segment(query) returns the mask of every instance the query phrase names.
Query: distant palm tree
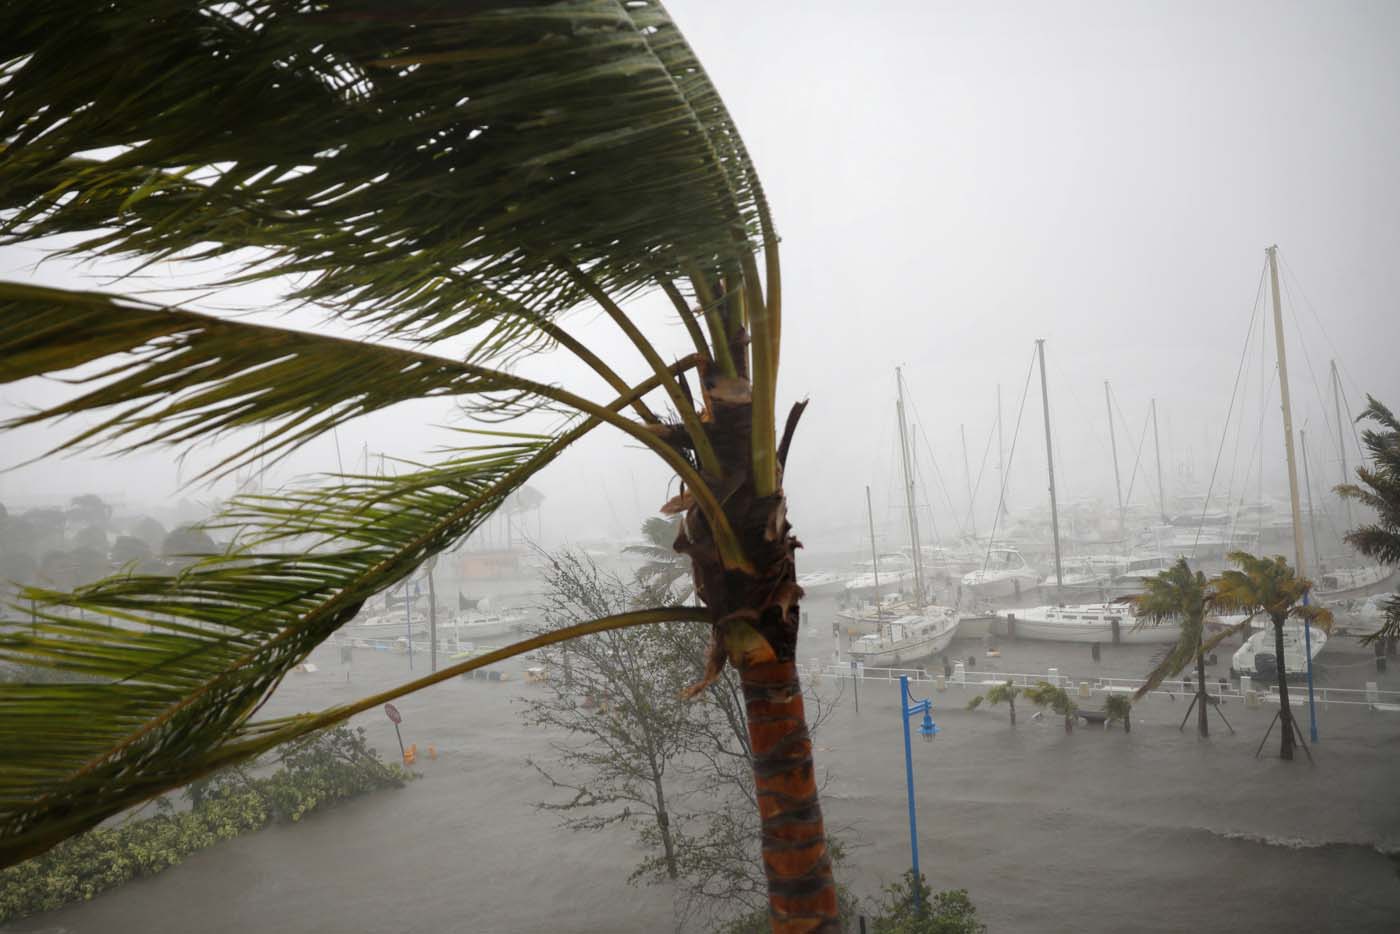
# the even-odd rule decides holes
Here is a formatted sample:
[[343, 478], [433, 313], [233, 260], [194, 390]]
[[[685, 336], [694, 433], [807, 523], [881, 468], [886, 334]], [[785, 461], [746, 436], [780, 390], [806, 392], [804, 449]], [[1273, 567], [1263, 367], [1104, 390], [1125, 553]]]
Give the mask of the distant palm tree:
[[1040, 681], [1036, 685], [1023, 689], [1022, 693], [1036, 706], [1052, 710], [1063, 717], [1065, 733], [1073, 732], [1074, 722], [1078, 706], [1065, 689], [1045, 681]]
[[1284, 626], [1292, 618], [1330, 632], [1333, 619], [1331, 611], [1305, 602], [1313, 586], [1312, 580], [1297, 576], [1284, 556], [1260, 557], [1244, 552], [1231, 552], [1227, 558], [1239, 568], [1225, 571], [1211, 583], [1215, 590], [1215, 605], [1238, 612], [1261, 612], [1268, 616], [1274, 626], [1282, 735], [1279, 758], [1291, 760], [1294, 754], [1296, 729], [1289, 699], [1284, 649]]
[[[1375, 522], [1362, 525], [1346, 534], [1346, 542], [1360, 552], [1384, 564], [1400, 566], [1400, 419], [1373, 397], [1368, 396], [1368, 405], [1358, 420], [1371, 420], [1380, 428], [1364, 430], [1362, 437], [1372, 461], [1371, 466], [1361, 465], [1355, 469], [1361, 484], [1345, 484], [1335, 488], [1340, 495], [1362, 503], [1378, 514]], [[1384, 603], [1386, 621], [1381, 630], [1366, 637], [1366, 642], [1383, 637], [1400, 637], [1400, 594], [1392, 594]]]
[[1146, 681], [1133, 695], [1139, 699], [1158, 687], [1165, 678], [1177, 675], [1194, 660], [1197, 674], [1197, 723], [1199, 736], [1209, 736], [1208, 707], [1205, 667], [1207, 654], [1220, 642], [1248, 625], [1248, 619], [1206, 639], [1206, 621], [1215, 595], [1204, 573], [1192, 571], [1184, 558], [1179, 558], [1175, 564], [1146, 581], [1144, 592], [1129, 599], [1138, 620], [1155, 625], [1175, 621], [1180, 631], [1178, 640], [1148, 675]]
[[674, 548], [680, 527], [680, 517], [653, 517], [646, 518], [641, 527], [642, 536], [647, 540], [645, 544], [629, 545], [623, 549], [627, 553], [643, 557], [647, 560], [636, 572], [636, 579], [653, 601], [674, 598], [673, 586], [678, 582], [689, 578], [692, 571], [689, 559], [684, 555], [677, 553]]
[[1110, 694], [1105, 701], [1105, 712], [1107, 723], [1119, 719], [1123, 724], [1125, 733], [1131, 733], [1131, 711], [1133, 703], [1131, 699], [1121, 694]]
[[[220, 288], [259, 282], [266, 314], [214, 314], [105, 293], [0, 281], [0, 385], [53, 373], [80, 373], [74, 395], [11, 422], [30, 426], [77, 415], [84, 427], [61, 448], [107, 442], [124, 451], [162, 442], [183, 453], [198, 440], [240, 432], [205, 475], [225, 474], [284, 455], [356, 418], [416, 399], [444, 400], [478, 423], [533, 415], [537, 432], [479, 431], [395, 475], [337, 475], [313, 487], [239, 497], [206, 527], [234, 543], [169, 576], [124, 574], [74, 592], [30, 591], [42, 605], [36, 635], [6, 638], [0, 658], [79, 668], [101, 678], [101, 688], [5, 685], [0, 707], [25, 713], [0, 739], [0, 865], [28, 857], [139, 802], [465, 669], [461, 665], [342, 707], [274, 721], [257, 716], [282, 678], [366, 604], [468, 536], [583, 437], [606, 425], [661, 460], [677, 483], [662, 512], [684, 518], [673, 546], [690, 559], [699, 606], [634, 610], [550, 633], [549, 640], [668, 620], [711, 626], [697, 692], [734, 665], [745, 693], [774, 929], [836, 931], [837, 903], [796, 662], [801, 597], [782, 471], [801, 405], [777, 423], [783, 295], [777, 231], [756, 169], [715, 85], [659, 0], [474, 0], [464, 3], [121, 3], [72, 1], [0, 4], [5, 65], [0, 70], [0, 239], [86, 262], [116, 257], [127, 274], [169, 262], [180, 287], [223, 310], [247, 301]], [[641, 295], [659, 296], [684, 350], [654, 344]], [[304, 305], [332, 320], [327, 328], [292, 330], [268, 315]], [[603, 334], [591, 347], [576, 326], [576, 309], [625, 337], [624, 354]], [[530, 380], [514, 364], [548, 349], [572, 359]], [[78, 611], [127, 620], [129, 629], [71, 622]], [[538, 647], [530, 639], [463, 665], [479, 665]]]
[[976, 709], [984, 700], [990, 705], [994, 705], [1004, 702], [1009, 705], [1009, 714], [1010, 724], [1014, 727], [1016, 723], [1016, 714], [1015, 699], [1024, 690], [1009, 680], [1003, 683], [992, 686], [984, 694], [975, 696], [967, 703], [967, 710]]

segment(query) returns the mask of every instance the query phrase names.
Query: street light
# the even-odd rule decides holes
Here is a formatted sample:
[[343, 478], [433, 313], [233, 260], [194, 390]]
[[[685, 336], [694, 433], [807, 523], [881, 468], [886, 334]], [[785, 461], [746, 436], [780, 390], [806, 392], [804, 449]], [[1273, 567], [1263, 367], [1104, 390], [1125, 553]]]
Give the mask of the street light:
[[912, 758], [910, 718], [923, 714], [918, 730], [924, 740], [930, 743], [940, 730], [931, 717], [931, 701], [927, 699], [913, 702], [909, 692], [908, 677], [901, 675], [900, 680], [902, 721], [903, 726], [912, 865], [913, 875], [912, 883], [916, 912], [922, 913], [917, 825]]

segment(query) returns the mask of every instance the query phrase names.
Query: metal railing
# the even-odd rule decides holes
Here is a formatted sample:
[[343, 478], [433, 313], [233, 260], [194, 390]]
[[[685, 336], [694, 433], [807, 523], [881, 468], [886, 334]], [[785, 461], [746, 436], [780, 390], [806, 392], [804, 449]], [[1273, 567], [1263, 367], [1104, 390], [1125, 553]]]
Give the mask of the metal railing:
[[[907, 676], [911, 682], [941, 683], [944, 688], [969, 688], [979, 690], [1009, 681], [1019, 687], [1030, 687], [1046, 680], [1073, 691], [1086, 682], [1091, 695], [1126, 694], [1136, 692], [1146, 681], [1139, 678], [1103, 677], [1080, 678], [1061, 672], [1048, 670], [1044, 673], [1013, 673], [966, 669], [958, 665], [950, 676], [920, 668], [883, 668], [829, 664], [824, 666], [799, 666], [804, 677], [844, 679], [858, 678], [863, 681], [897, 682], [901, 676]], [[1314, 686], [1315, 701], [1323, 710], [1332, 705], [1347, 705], [1400, 710], [1400, 691], [1381, 690], [1368, 684], [1364, 689]], [[1225, 701], [1246, 702], [1246, 692], [1255, 693], [1261, 702], [1278, 703], [1277, 687], [1245, 680], [1241, 682], [1222, 682], [1218, 680], [1207, 682], [1207, 691]], [[1160, 697], [1189, 696], [1196, 691], [1195, 679], [1173, 679], [1164, 681], [1147, 696]], [[1293, 704], [1306, 703], [1301, 684]]]

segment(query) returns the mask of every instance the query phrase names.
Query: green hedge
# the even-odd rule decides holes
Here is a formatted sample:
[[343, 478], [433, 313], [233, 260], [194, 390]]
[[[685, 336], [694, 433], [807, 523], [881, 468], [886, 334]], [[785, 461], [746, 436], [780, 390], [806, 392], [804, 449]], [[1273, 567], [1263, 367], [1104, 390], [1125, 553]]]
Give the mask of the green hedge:
[[42, 855], [0, 872], [0, 923], [88, 899], [132, 879], [159, 873], [196, 851], [262, 827], [271, 822], [296, 821], [317, 808], [370, 791], [402, 785], [412, 775], [396, 764], [386, 765], [366, 743], [363, 731], [340, 727], [285, 746], [277, 757], [281, 767], [267, 777], [254, 777], [240, 769], [229, 770], [192, 785], [187, 791], [191, 809], [178, 812], [167, 799], [158, 800], [156, 816], [95, 829], [65, 841]]

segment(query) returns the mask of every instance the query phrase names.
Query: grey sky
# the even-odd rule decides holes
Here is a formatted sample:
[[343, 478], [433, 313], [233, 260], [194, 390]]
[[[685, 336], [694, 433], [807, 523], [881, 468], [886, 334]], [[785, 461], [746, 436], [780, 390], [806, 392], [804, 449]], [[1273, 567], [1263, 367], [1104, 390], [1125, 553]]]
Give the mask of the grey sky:
[[[1002, 384], [1008, 444], [1035, 337], [1046, 337], [1059, 464], [1068, 497], [1112, 496], [1102, 382], [1110, 379], [1133, 432], [1140, 432], [1149, 397], [1159, 398], [1171, 495], [1187, 462], [1202, 488], [1208, 478], [1269, 243], [1280, 244], [1301, 334], [1290, 321], [1288, 338], [1298, 425], [1307, 424], [1321, 458], [1326, 429], [1308, 363], [1325, 393], [1327, 359], [1338, 356], [1354, 406], [1365, 390], [1400, 406], [1400, 319], [1394, 298], [1400, 285], [1400, 185], [1393, 165], [1400, 148], [1400, 6], [1390, 3], [765, 3], [677, 0], [669, 5], [734, 112], [769, 192], [783, 239], [785, 317], [781, 402], [812, 397], [786, 481], [798, 532], [860, 519], [864, 483], [873, 484], [878, 504], [891, 493], [894, 367], [901, 364], [935, 456], [960, 508], [965, 507], [958, 424], [966, 423], [974, 475], [991, 431], [995, 386]], [[549, 498], [545, 531], [576, 536], [630, 531], [641, 513], [665, 499], [666, 472], [611, 434], [598, 436], [538, 482]], [[164, 451], [119, 464], [81, 459], [0, 474], [0, 501], [126, 489], [131, 499], [160, 499], [172, 491], [176, 473]], [[345, 458], [362, 445], [411, 455], [445, 439], [422, 428], [451, 417], [446, 405], [411, 405], [340, 436]], [[1013, 503], [1041, 504], [1044, 460], [1038, 397], [1026, 409], [1013, 470]], [[1248, 449], [1264, 414], [1263, 452], [1273, 487], [1282, 450], [1276, 391], [1263, 411], [1257, 341], [1244, 411]], [[274, 475], [336, 466], [333, 442], [317, 443]], [[51, 430], [3, 438], [7, 464], [57, 437]], [[26, 277], [33, 252], [0, 251], [0, 276]], [[6, 389], [0, 404], [53, 397], [53, 387]], [[557, 378], [578, 372], [553, 355], [527, 366]], [[597, 322], [588, 329], [621, 356], [625, 344]], [[666, 319], [664, 344], [680, 353], [685, 336]], [[989, 469], [978, 509], [990, 516], [994, 475]], [[55, 265], [41, 272], [47, 281], [79, 281]], [[1314, 472], [1336, 472], [1330, 449]], [[1125, 476], [1133, 458], [1119, 433]]]

